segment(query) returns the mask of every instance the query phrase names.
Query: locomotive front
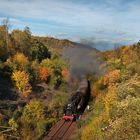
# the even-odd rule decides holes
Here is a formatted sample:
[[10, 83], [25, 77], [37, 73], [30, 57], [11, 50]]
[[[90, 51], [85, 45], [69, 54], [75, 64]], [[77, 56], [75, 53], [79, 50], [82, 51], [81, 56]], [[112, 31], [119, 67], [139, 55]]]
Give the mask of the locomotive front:
[[64, 107], [64, 114], [63, 119], [68, 120], [76, 120], [84, 111], [87, 105], [89, 99], [90, 93], [90, 86], [89, 81], [88, 81], [84, 79], [84, 80], [80, 82], [78, 89], [76, 91], [69, 100], [67, 104]]

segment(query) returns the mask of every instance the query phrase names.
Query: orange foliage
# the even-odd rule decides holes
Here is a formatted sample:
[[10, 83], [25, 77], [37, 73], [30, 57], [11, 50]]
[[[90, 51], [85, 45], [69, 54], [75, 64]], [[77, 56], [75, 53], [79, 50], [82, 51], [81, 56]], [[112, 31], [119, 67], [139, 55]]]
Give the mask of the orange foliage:
[[68, 79], [69, 72], [67, 68], [64, 68], [61, 72], [62, 75], [65, 81], [69, 80]]
[[112, 71], [111, 71], [104, 76], [104, 85], [114, 85], [120, 78], [120, 70], [114, 70]]
[[40, 80], [43, 80], [41, 81], [46, 80], [47, 80], [47, 79], [50, 75], [50, 70], [48, 70], [48, 69], [44, 67], [40, 67], [39, 74]]
[[99, 95], [100, 93], [100, 91], [98, 87], [97, 86], [93, 86], [92, 89], [92, 93], [93, 97], [95, 97]]

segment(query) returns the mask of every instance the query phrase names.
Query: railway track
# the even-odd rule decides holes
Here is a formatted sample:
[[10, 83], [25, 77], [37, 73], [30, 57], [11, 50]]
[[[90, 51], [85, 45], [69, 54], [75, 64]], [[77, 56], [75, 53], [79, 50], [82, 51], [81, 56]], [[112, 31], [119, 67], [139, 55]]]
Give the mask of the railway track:
[[48, 134], [43, 140], [68, 140], [68, 139], [76, 127], [77, 126], [75, 121], [66, 121], [63, 119], [62, 119], [56, 123], [56, 125], [51, 128], [49, 133]]

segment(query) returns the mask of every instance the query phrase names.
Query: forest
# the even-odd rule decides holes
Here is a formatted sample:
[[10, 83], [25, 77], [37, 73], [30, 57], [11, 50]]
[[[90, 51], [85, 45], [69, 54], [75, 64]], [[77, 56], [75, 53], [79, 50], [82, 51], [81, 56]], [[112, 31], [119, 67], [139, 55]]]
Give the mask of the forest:
[[6, 23], [0, 26], [0, 139], [25, 139], [41, 139], [47, 131], [59, 118], [62, 114], [62, 106], [68, 95], [64, 93], [66, 93], [68, 86], [67, 82], [68, 78], [68, 66], [66, 62], [62, 57], [57, 48], [51, 48], [42, 42], [39, 37], [32, 36], [29, 28], [27, 27], [23, 30], [16, 29], [9, 33], [7, 21]]
[[[60, 48], [65, 46], [74, 47], [75, 43], [67, 40], [58, 40], [58, 39], [33, 36], [28, 26], [22, 30], [16, 29], [9, 33], [9, 28], [7, 22], [4, 22], [4, 24], [0, 26], [0, 140], [12, 140], [16, 139], [31, 140], [41, 140], [47, 133], [47, 132], [56, 122], [63, 115], [63, 111], [62, 107], [72, 91], [76, 87], [69, 87], [69, 63], [62, 56]], [[102, 52], [98, 52], [98, 56], [102, 61], [100, 67], [105, 69], [105, 72], [101, 75], [97, 77], [93, 74], [88, 75], [88, 79], [90, 80], [91, 90], [91, 98], [89, 104], [90, 110], [84, 113], [86, 114], [86, 120], [78, 120], [78, 130], [72, 137], [73, 140], [111, 140], [113, 137], [113, 140], [140, 140], [140, 62], [140, 42], [132, 45], [119, 47], [112, 50]]]

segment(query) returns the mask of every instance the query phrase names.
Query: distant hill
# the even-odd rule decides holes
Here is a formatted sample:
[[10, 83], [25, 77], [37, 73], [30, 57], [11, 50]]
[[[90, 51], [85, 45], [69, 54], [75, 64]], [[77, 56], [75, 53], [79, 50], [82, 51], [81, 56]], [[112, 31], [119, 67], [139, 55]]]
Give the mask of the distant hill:
[[41, 37], [35, 36], [35, 38], [39, 39], [39, 40], [49, 47], [56, 48], [58, 48], [62, 49], [60, 48], [73, 47], [78, 47], [82, 48], [80, 47], [84, 48], [83, 47], [88, 49], [89, 50], [93, 50], [99, 52], [96, 48], [94, 48], [89, 45], [87, 45], [71, 41], [67, 39], [58, 39], [51, 37]]

